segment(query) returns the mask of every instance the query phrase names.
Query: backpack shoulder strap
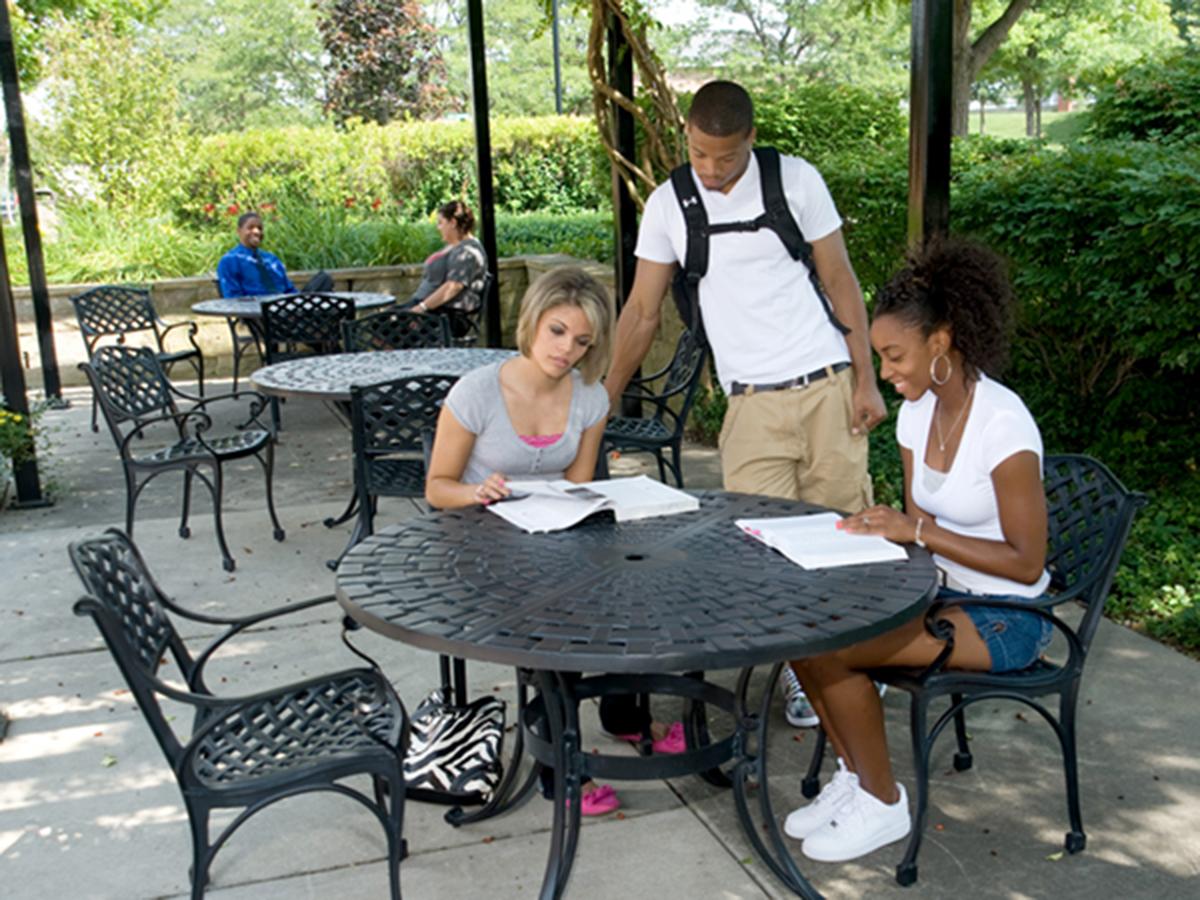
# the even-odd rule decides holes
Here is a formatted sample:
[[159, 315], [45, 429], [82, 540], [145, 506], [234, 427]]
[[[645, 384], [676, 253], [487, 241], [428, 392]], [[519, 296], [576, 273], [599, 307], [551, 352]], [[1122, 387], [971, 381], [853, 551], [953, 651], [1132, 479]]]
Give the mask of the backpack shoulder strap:
[[763, 226], [775, 232], [791, 257], [805, 266], [814, 289], [831, 324], [844, 336], [851, 330], [839, 320], [834, 311], [817, 273], [812, 254], [812, 245], [804, 238], [801, 228], [791, 213], [783, 187], [779, 152], [773, 147], [755, 147], [754, 152], [759, 163], [761, 188], [764, 207]]
[[689, 281], [696, 284], [703, 278], [707, 271], [708, 263], [708, 223], [706, 211], [694, 183], [690, 164], [686, 163], [675, 168], [670, 177], [674, 191], [684, 217], [687, 234], [685, 258], [683, 268]]

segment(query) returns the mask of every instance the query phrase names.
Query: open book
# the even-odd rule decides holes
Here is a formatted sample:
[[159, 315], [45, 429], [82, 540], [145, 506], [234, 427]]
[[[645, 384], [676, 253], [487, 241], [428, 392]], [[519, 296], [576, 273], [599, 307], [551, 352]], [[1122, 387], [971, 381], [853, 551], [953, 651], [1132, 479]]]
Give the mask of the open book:
[[736, 520], [736, 525], [748, 534], [771, 547], [804, 568], [812, 569], [907, 559], [906, 551], [900, 546], [878, 535], [858, 535], [838, 529], [837, 522], [843, 517], [833, 512], [802, 516]]
[[530, 533], [554, 531], [568, 528], [596, 512], [612, 510], [618, 522], [691, 511], [699, 508], [699, 499], [643, 475], [634, 477], [595, 481], [581, 484], [564, 481], [510, 481], [512, 495], [485, 508]]

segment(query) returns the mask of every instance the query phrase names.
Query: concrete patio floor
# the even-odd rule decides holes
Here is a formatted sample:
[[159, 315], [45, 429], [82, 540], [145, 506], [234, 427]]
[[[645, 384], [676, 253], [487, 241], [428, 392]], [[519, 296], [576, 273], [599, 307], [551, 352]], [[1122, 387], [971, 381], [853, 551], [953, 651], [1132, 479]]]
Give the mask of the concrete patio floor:
[[[187, 896], [190, 855], [186, 818], [174, 780], [90, 620], [70, 613], [81, 587], [66, 558], [67, 543], [123, 521], [124, 485], [110, 437], [90, 432], [88, 393], [71, 390], [72, 408], [45, 415], [53, 449], [42, 465], [57, 500], [51, 508], [0, 513], [0, 711], [11, 720], [0, 748], [0, 890], [3, 897], [150, 898]], [[966, 774], [952, 771], [952, 738], [936, 747], [929, 819], [916, 886], [900, 889], [892, 878], [903, 844], [892, 845], [852, 864], [800, 863], [826, 897], [961, 897], [1200, 897], [1200, 712], [1194, 697], [1200, 664], [1125, 629], [1103, 622], [1089, 661], [1079, 716], [1081, 783], [1087, 850], [1073, 857], [1060, 854], [1066, 819], [1061, 767], [1054, 735], [1037, 717], [1010, 703], [980, 704], [968, 715], [976, 766]], [[217, 614], [241, 614], [332, 591], [334, 577], [323, 564], [343, 547], [350, 526], [326, 529], [321, 519], [340, 511], [350, 488], [349, 436], [328, 410], [316, 402], [292, 401], [285, 405], [275, 493], [287, 540], [273, 542], [255, 462], [231, 469], [226, 527], [238, 570], [222, 571], [206, 496], [195, 500], [189, 541], [176, 536], [180, 479], [165, 477], [146, 490], [139, 508], [135, 536], [162, 587], [186, 607]], [[618, 784], [622, 813], [586, 823], [567, 896], [578, 898], [688, 898], [728, 900], [790, 896], [744, 842], [729, 792], [688, 780]], [[244, 826], [217, 858], [207, 896], [218, 898], [386, 897], [384, 841], [377, 822], [358, 806], [329, 793], [300, 797], [269, 809]], [[550, 805], [536, 797], [507, 816], [455, 830], [442, 822], [443, 807], [408, 803], [405, 830], [411, 854], [400, 869], [406, 898], [492, 899], [537, 896], [549, 843]], [[337, 607], [331, 605], [239, 639], [212, 664], [210, 682], [232, 695], [357, 663], [340, 643]], [[433, 655], [367, 634], [357, 641], [380, 662], [410, 710], [436, 682]], [[772, 801], [780, 814], [800, 803], [799, 780], [813, 742], [813, 732], [788, 728], [778, 707], [772, 741]], [[906, 697], [892, 691], [885, 700], [895, 770], [911, 787]], [[715, 451], [689, 447], [685, 468], [690, 488], [719, 486]], [[472, 692], [497, 692], [513, 701], [513, 672], [472, 663]], [[381, 524], [420, 514], [415, 502], [383, 501]], [[615, 750], [589, 710], [585, 746]], [[195, 647], [212, 633], [188, 628], [184, 635]], [[657, 709], [658, 718], [673, 719], [678, 711], [666, 700]], [[614, 475], [636, 470], [635, 460], [617, 460]]]

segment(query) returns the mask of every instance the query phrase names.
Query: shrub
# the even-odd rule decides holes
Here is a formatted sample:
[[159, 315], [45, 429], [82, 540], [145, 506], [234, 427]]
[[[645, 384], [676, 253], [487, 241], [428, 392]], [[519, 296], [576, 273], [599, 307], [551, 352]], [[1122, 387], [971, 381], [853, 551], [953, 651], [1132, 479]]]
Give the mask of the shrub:
[[[173, 173], [172, 208], [185, 220], [198, 223], [229, 207], [248, 208], [288, 202], [363, 210], [384, 208], [410, 221], [419, 221], [451, 198], [476, 196], [473, 126], [468, 122], [414, 122], [383, 125], [357, 123], [340, 132], [329, 127], [261, 129], [204, 138], [180, 172]], [[496, 120], [491, 127], [496, 208], [501, 211], [563, 213], [601, 209], [607, 202], [607, 171], [592, 121], [571, 116]]]
[[1136, 485], [1158, 485], [1174, 480], [1184, 468], [1195, 469], [1195, 410], [1191, 389], [1200, 361], [1195, 325], [1200, 309], [1200, 189], [1200, 148], [1109, 142], [1060, 150], [1038, 149], [1026, 156], [986, 163], [965, 172], [954, 185], [955, 230], [975, 234], [1011, 258], [1014, 284], [1022, 303], [1010, 382], [1025, 398], [1041, 425], [1048, 449], [1085, 449], [1098, 455]]
[[1102, 139], [1120, 138], [1169, 141], [1196, 135], [1196, 122], [1200, 120], [1200, 55], [1190, 48], [1163, 60], [1133, 66], [1097, 92], [1088, 132], [1092, 137]]

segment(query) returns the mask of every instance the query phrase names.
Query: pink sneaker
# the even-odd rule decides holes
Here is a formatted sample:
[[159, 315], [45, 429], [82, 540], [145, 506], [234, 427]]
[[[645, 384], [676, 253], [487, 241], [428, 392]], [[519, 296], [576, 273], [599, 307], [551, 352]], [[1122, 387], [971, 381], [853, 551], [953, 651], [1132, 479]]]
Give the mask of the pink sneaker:
[[582, 796], [580, 811], [580, 816], [601, 816], [617, 810], [620, 806], [620, 802], [612, 785], [599, 785]]
[[682, 722], [676, 721], [669, 728], [663, 738], [654, 741], [652, 745], [654, 753], [666, 755], [684, 753], [687, 749], [687, 745]]

